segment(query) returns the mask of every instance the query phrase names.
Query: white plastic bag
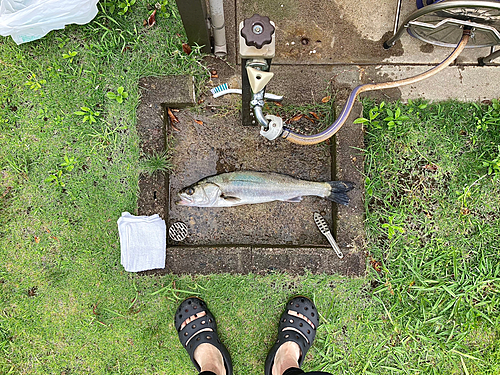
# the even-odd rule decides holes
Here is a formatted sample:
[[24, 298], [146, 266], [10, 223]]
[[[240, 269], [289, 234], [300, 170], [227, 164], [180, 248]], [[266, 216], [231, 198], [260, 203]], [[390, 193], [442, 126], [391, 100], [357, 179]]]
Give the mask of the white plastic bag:
[[74, 23], [82, 25], [91, 21], [97, 14], [97, 4], [98, 0], [0, 0], [0, 35], [5, 36], [11, 36], [17, 44], [23, 43], [38, 39], [44, 36], [52, 30], [63, 29], [65, 25]]

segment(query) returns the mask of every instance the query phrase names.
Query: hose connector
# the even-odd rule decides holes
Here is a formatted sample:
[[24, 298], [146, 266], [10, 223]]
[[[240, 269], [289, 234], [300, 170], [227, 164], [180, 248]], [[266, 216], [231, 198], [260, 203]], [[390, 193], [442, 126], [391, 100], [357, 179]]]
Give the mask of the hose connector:
[[253, 109], [254, 114], [255, 118], [261, 126], [263, 128], [264, 128], [266, 132], [269, 128], [269, 126], [268, 122], [263, 113], [264, 101], [264, 89], [262, 89], [262, 90], [252, 95], [252, 99], [250, 102], [250, 104]]
[[283, 119], [280, 117], [272, 115], [267, 115], [266, 114], [265, 119], [269, 121], [268, 124], [267, 130], [263, 127], [261, 127], [260, 134], [261, 135], [270, 140], [274, 140], [279, 137], [280, 137], [283, 132]]

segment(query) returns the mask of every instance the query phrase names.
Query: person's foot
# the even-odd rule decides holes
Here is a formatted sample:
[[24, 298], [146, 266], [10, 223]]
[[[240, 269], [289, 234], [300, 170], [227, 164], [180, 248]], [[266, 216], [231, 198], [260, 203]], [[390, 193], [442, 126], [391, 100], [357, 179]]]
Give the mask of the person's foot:
[[[301, 355], [301, 351], [299, 345], [292, 341], [288, 341], [281, 345], [276, 353], [274, 359], [274, 363], [272, 369], [272, 375], [281, 375], [289, 368], [298, 368], [300, 367], [298, 362]], [[314, 329], [314, 325], [308, 318], [301, 314], [291, 310], [287, 311], [291, 315], [296, 316], [304, 320]], [[295, 330], [292, 328], [284, 328], [283, 331], [290, 330]]]
[[314, 339], [319, 321], [318, 313], [312, 301], [305, 297], [295, 297], [288, 302], [285, 310], [280, 319], [278, 337], [276, 342], [268, 354], [265, 366], [265, 375], [282, 375], [288, 368], [300, 368], [304, 358]]
[[[203, 343], [205, 344], [201, 344], [195, 349], [194, 356], [195, 361], [200, 365], [201, 371], [210, 371], [218, 375], [226, 375], [226, 370], [224, 365], [224, 361], [221, 353], [219, 349], [208, 343]], [[181, 331], [186, 325], [195, 320], [202, 317], [206, 316], [206, 311], [201, 312], [191, 316], [187, 319], [181, 324]], [[213, 332], [213, 329], [209, 328], [206, 328], [199, 331], [199, 333], [204, 332]]]
[[230, 356], [227, 350], [218, 337], [215, 319], [208, 309], [204, 301], [196, 297], [192, 297], [183, 301], [180, 305], [175, 316], [175, 324], [181, 344], [186, 349], [198, 371], [210, 371], [218, 375], [232, 375], [232, 364]]

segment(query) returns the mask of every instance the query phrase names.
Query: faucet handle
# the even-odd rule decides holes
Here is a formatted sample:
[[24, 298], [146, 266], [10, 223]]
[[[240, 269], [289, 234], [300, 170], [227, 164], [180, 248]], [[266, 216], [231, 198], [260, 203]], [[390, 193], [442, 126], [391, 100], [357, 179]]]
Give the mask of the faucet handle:
[[264, 45], [272, 43], [272, 36], [275, 31], [275, 27], [271, 23], [269, 17], [265, 16], [261, 16], [255, 13], [251, 18], [245, 19], [243, 22], [243, 27], [241, 30], [241, 35], [245, 40], [246, 46], [253, 46], [260, 50]]

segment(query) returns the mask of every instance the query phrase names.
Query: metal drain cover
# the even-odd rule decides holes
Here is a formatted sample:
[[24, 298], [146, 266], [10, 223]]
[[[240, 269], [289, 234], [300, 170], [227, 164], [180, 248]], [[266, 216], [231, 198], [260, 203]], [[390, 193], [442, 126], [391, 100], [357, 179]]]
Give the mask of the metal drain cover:
[[169, 231], [169, 237], [173, 240], [178, 242], [182, 241], [186, 238], [188, 234], [188, 230], [187, 225], [182, 222], [176, 222], [170, 226]]

